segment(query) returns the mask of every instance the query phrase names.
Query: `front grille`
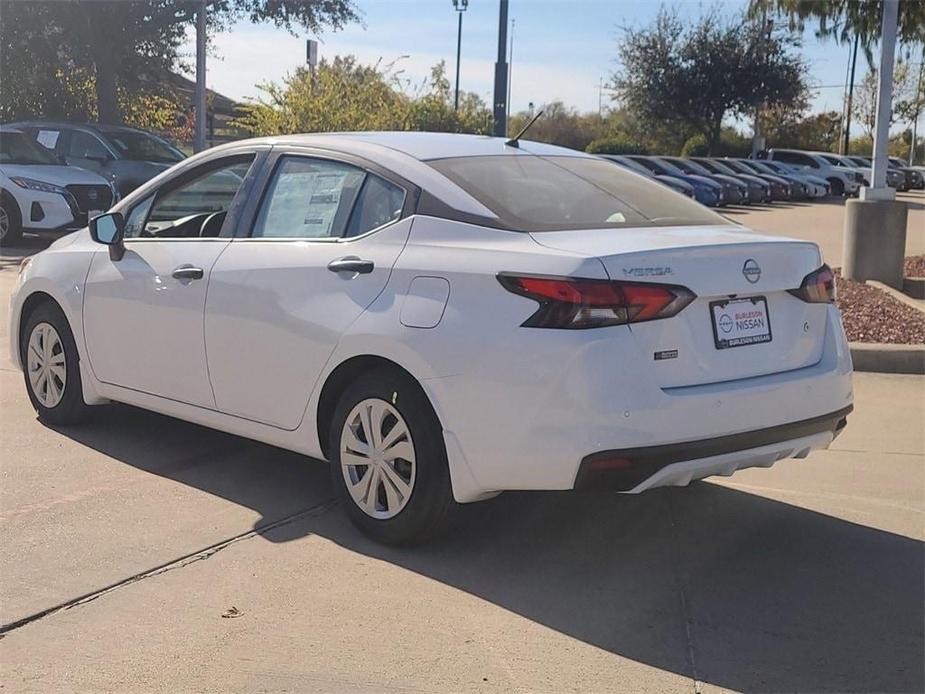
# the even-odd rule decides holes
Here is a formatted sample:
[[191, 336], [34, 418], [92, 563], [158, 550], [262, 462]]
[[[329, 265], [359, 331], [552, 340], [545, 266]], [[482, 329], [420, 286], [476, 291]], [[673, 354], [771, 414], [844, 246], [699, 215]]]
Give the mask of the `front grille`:
[[91, 210], [108, 210], [112, 203], [112, 191], [107, 185], [79, 185], [78, 184], [65, 186], [74, 198], [80, 212], [85, 213]]

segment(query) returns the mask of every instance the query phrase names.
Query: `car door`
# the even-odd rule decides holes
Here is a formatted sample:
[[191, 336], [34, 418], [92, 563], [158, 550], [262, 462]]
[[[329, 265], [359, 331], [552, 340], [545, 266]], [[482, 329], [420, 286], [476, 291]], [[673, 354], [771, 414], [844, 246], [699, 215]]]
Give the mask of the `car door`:
[[212, 386], [219, 411], [290, 430], [299, 426], [313, 387], [342, 334], [383, 290], [392, 268], [407, 240], [411, 225], [410, 213], [414, 192], [408, 184], [380, 171], [372, 172], [361, 162], [334, 159], [328, 156], [290, 151], [275, 154], [261, 203], [252, 210], [253, 221], [245, 236], [234, 239], [213, 268], [206, 305], [205, 338]]
[[213, 265], [230, 242], [238, 212], [252, 183], [258, 151], [219, 156], [185, 169], [131, 207], [126, 213], [124, 256], [114, 261], [106, 250], [94, 254], [84, 290], [83, 320], [89, 360], [95, 376], [103, 382], [202, 407], [216, 407], [208, 378], [203, 331], [203, 315], [208, 281]]

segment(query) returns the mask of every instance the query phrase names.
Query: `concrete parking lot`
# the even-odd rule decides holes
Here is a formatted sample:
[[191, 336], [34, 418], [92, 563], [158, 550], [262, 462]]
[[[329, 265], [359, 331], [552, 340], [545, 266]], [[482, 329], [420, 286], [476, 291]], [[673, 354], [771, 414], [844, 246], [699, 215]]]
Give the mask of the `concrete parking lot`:
[[[845, 691], [920, 692], [925, 690], [923, 631], [925, 620], [925, 377], [855, 374], [856, 406], [847, 429], [829, 451], [681, 489], [656, 490], [636, 497], [564, 493], [511, 493], [469, 508], [456, 532], [425, 547], [391, 550], [364, 540], [335, 505], [325, 466], [287, 452], [124, 406], [101, 407], [84, 427], [55, 430], [38, 422], [6, 354], [6, 302], [20, 257], [46, 245], [30, 238], [23, 246], [0, 252], [0, 457], [0, 630], [0, 686], [6, 691], [524, 691]], [[753, 228], [817, 240], [831, 265], [841, 264], [841, 202], [733, 210], [729, 215]], [[908, 253], [925, 253], [925, 194], [902, 196], [911, 202]]]

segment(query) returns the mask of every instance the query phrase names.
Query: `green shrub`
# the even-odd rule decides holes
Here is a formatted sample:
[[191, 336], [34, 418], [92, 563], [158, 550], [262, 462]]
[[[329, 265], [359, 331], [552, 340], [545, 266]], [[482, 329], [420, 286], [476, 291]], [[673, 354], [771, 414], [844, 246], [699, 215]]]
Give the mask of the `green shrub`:
[[709, 147], [706, 137], [702, 134], [695, 134], [689, 138], [684, 144], [681, 151], [681, 156], [688, 157], [694, 157], [707, 156], [709, 153]]
[[612, 136], [593, 140], [586, 148], [587, 153], [604, 154], [637, 154], [644, 155], [648, 153], [646, 147], [641, 144], [623, 136]]

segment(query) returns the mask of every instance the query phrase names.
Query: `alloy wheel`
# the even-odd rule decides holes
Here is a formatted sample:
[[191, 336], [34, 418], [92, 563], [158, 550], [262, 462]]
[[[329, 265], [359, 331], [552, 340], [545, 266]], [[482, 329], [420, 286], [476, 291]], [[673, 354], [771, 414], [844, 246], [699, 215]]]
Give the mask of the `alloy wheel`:
[[29, 380], [33, 393], [40, 404], [49, 409], [55, 407], [62, 399], [66, 385], [67, 371], [63, 342], [55, 328], [50, 323], [42, 322], [35, 325], [30, 336], [27, 349], [27, 367]]
[[415, 450], [407, 423], [397, 409], [387, 402], [377, 398], [369, 398], [358, 403], [350, 412], [343, 426], [340, 442], [340, 462], [343, 475], [351, 498], [362, 511], [375, 519], [386, 520], [395, 516], [404, 509], [410, 499], [414, 486], [416, 474]]

